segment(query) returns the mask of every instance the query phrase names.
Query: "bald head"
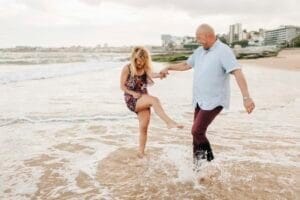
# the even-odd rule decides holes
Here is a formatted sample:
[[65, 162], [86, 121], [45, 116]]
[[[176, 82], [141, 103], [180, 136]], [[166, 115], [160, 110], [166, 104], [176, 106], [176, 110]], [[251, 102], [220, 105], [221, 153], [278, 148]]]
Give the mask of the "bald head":
[[206, 49], [208, 49], [215, 43], [216, 39], [215, 33], [213, 28], [210, 25], [206, 24], [201, 24], [197, 29], [196, 34], [196, 38], [199, 44], [200, 44]]
[[196, 34], [204, 33], [205, 34], [210, 34], [215, 35], [214, 29], [209, 25], [207, 24], [201, 24], [197, 29]]

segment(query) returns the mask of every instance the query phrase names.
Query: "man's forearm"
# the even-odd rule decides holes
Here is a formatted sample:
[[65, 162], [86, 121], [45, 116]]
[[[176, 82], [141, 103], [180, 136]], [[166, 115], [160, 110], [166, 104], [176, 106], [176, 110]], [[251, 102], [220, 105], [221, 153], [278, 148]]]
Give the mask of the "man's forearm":
[[247, 83], [245, 78], [241, 70], [239, 70], [235, 72], [234, 73], [236, 80], [241, 92], [244, 99], [249, 98], [250, 98], [250, 95], [248, 89]]
[[181, 62], [181, 63], [169, 65], [167, 68], [169, 70], [179, 71], [183, 71], [191, 69], [191, 65], [190, 67], [186, 62]]
[[252, 113], [253, 109], [254, 111], [255, 105], [253, 100], [250, 96], [248, 89], [247, 83], [245, 78], [242, 72], [243, 71], [239, 69], [234, 71], [233, 72], [233, 73], [236, 79], [238, 85], [242, 94], [243, 98], [243, 103], [246, 110], [248, 114]]

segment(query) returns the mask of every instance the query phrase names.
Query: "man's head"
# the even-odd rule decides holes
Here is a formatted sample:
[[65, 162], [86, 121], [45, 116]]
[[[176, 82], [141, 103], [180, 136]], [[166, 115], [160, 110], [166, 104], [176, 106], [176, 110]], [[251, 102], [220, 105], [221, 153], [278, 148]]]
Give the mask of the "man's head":
[[216, 38], [215, 33], [213, 29], [210, 25], [206, 24], [202, 24], [197, 28], [196, 35], [197, 42], [203, 46], [203, 48], [208, 50], [214, 43], [216, 40]]

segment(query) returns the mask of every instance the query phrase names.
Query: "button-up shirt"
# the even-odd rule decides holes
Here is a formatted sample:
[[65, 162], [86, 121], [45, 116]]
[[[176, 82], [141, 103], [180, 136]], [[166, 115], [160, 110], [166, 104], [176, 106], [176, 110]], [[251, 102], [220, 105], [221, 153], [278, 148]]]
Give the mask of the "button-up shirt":
[[230, 98], [230, 72], [240, 68], [240, 67], [234, 54], [230, 47], [218, 40], [207, 50], [202, 47], [197, 48], [192, 55], [188, 58], [187, 63], [194, 69], [193, 80], [193, 105], [195, 108], [198, 104], [201, 109], [206, 110], [211, 110], [218, 106], [221, 106], [225, 108], [229, 108]]

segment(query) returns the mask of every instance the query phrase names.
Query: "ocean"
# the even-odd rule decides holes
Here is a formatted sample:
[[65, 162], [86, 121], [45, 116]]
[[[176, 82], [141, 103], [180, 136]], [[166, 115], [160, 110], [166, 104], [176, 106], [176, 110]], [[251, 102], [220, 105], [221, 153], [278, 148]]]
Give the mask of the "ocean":
[[[300, 199], [300, 89], [299, 71], [288, 71], [244, 64], [243, 69], [248, 81], [249, 89], [256, 104], [253, 114], [248, 115], [243, 108], [241, 95], [233, 76], [231, 80], [231, 109], [222, 111], [209, 128], [207, 134], [215, 153], [215, 160], [209, 163], [203, 162], [198, 173], [192, 170], [192, 144], [191, 129], [193, 117], [192, 96], [192, 70], [185, 72], [173, 72], [164, 80], [156, 79], [154, 85], [149, 88], [149, 93], [159, 98], [168, 116], [185, 125], [183, 130], [168, 130], [162, 121], [152, 112], [146, 149], [147, 158], [139, 159], [136, 155], [138, 144], [138, 122], [135, 113], [129, 111], [125, 105], [119, 81], [121, 69], [127, 62], [129, 55], [109, 53], [105, 54], [87, 53], [24, 53], [0, 52], [0, 194], [0, 199], [224, 199]], [[164, 67], [166, 63], [153, 63], [156, 71]]]

